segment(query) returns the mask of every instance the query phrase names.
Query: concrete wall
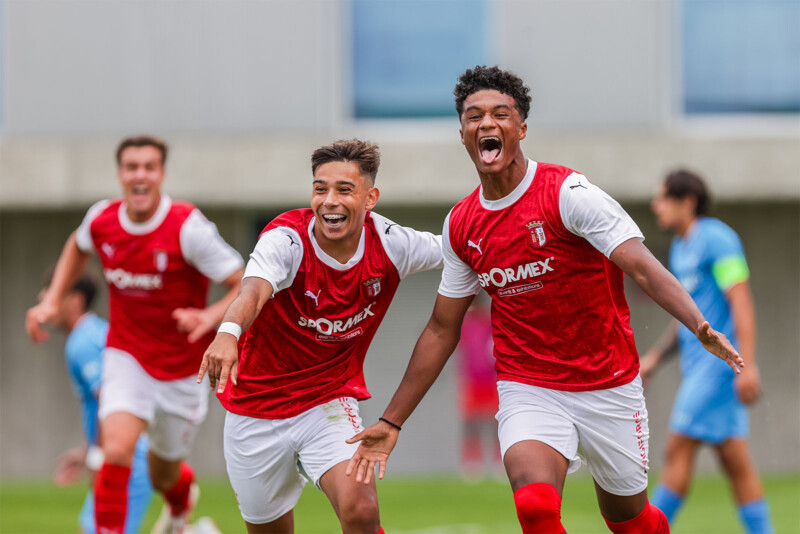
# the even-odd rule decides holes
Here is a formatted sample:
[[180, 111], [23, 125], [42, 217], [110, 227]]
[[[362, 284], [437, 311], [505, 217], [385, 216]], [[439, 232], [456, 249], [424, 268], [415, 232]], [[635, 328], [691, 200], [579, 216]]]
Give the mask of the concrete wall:
[[[333, 137], [318, 135], [303, 138], [193, 139], [180, 136], [168, 139], [172, 146], [167, 166], [167, 189], [174, 197], [184, 197], [209, 206], [251, 208], [306, 204], [310, 185], [310, 155], [313, 149], [334, 139], [356, 136], [379, 143], [383, 159], [377, 185], [382, 191], [382, 205], [437, 205], [454, 203], [476, 187], [475, 171], [459, 140], [456, 120], [428, 129], [429, 141], [420, 140], [417, 132], [395, 127], [347, 127]], [[800, 200], [800, 122], [797, 134], [771, 137], [700, 137], [662, 133], [549, 134], [546, 128], [532, 130], [522, 146], [527, 157], [563, 164], [581, 172], [612, 195], [622, 200], [641, 201], [648, 199], [667, 170], [684, 164], [713, 180], [716, 197], [726, 200]], [[99, 199], [119, 195], [113, 155], [118, 138], [114, 137], [102, 141], [72, 140], [9, 139], [0, 143], [0, 209], [24, 209], [84, 207]]]
[[3, 2], [4, 92], [4, 131], [11, 134], [81, 134], [144, 131], [260, 131], [325, 129], [340, 121], [344, 107], [341, 90], [347, 55], [343, 53], [346, 15], [339, 0], [206, 2], [194, 0], [175, 2], [128, 1], [120, 2], [42, 0], [34, 2]]
[[[42, 271], [56, 259], [63, 242], [82, 217], [81, 211], [0, 211], [0, 369], [0, 477], [45, 477], [53, 469], [58, 452], [80, 440], [79, 414], [63, 370], [63, 336], [56, 333], [50, 343], [34, 347], [23, 333], [24, 311], [34, 302]], [[791, 408], [800, 402], [796, 385], [800, 375], [798, 319], [800, 315], [800, 203], [723, 204], [716, 211], [741, 234], [750, 261], [759, 322], [758, 355], [766, 396], [752, 411], [752, 447], [758, 466], [769, 471], [800, 470], [800, 420]], [[402, 377], [412, 348], [429, 315], [438, 282], [438, 272], [412, 276], [404, 282], [373, 343], [364, 368], [373, 399], [362, 404], [364, 421], [373, 422], [381, 413]], [[454, 366], [450, 361], [442, 376], [404, 428], [400, 445], [392, 459], [391, 470], [396, 473], [456, 472], [459, 424], [456, 401]], [[651, 456], [657, 469], [661, 464], [668, 414], [679, 380], [676, 360], [662, 370], [647, 393], [651, 422]], [[261, 222], [276, 214], [276, 210], [205, 210], [221, 231], [243, 254], [249, 253]], [[212, 411], [196, 442], [193, 460], [199, 472], [223, 476], [225, 470], [221, 452], [222, 408], [212, 400]], [[667, 321], [667, 315], [634, 286], [627, 289], [638, 346], [644, 350], [660, 334]], [[449, 206], [443, 205], [429, 208], [387, 207], [380, 212], [404, 224], [437, 232]], [[646, 204], [634, 203], [625, 205], [647, 236], [647, 244], [661, 259], [666, 257], [668, 237], [656, 230]], [[712, 468], [713, 462], [704, 457], [700, 468]]]

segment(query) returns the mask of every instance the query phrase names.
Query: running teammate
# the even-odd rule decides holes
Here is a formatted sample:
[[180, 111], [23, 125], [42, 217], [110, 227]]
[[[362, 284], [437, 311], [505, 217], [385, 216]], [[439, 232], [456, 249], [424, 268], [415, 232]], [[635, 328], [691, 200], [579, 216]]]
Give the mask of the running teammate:
[[758, 369], [755, 362], [756, 328], [753, 299], [749, 283], [749, 271], [739, 237], [731, 228], [719, 220], [708, 216], [710, 196], [704, 181], [693, 172], [678, 170], [669, 174], [651, 205], [660, 227], [675, 234], [670, 251], [670, 269], [696, 302], [701, 310], [739, 349], [747, 367], [737, 376], [723, 362], [706, 357], [704, 349], [684, 326], [673, 322], [656, 345], [642, 357], [641, 375], [646, 382], [658, 366], [680, 344], [682, 381], [673, 409], [662, 481], [654, 493], [653, 501], [672, 523], [688, 493], [693, 473], [695, 457], [701, 445], [708, 444], [714, 448], [730, 484], [742, 524], [749, 534], [773, 533], [768, 506], [759, 476], [748, 449], [749, 422], [746, 405], [754, 403], [760, 395], [761, 387]]
[[[108, 328], [108, 323], [90, 311], [97, 291], [96, 285], [89, 275], [83, 273], [59, 303], [51, 324], [67, 334], [65, 352], [67, 372], [74, 392], [80, 401], [85, 444], [70, 450], [61, 455], [54, 479], [58, 485], [69, 485], [76, 481], [85, 468], [89, 470], [91, 482], [102, 464], [103, 455], [97, 441], [97, 414], [102, 372], [102, 352], [105, 347]], [[147, 461], [148, 442], [144, 436], [139, 438], [136, 446], [127, 493], [128, 498], [127, 505], [129, 511], [125, 525], [125, 534], [134, 534], [138, 532], [148, 508], [153, 492], [148, 476]], [[89, 490], [79, 516], [79, 525], [83, 534], [95, 534], [93, 491]], [[40, 294], [41, 299], [44, 295], [46, 288]]]
[[[172, 512], [172, 532], [181, 532], [188, 516], [194, 474], [184, 461], [207, 410], [208, 396], [206, 389], [194, 383], [197, 368], [227, 305], [235, 298], [243, 272], [242, 257], [221, 239], [216, 229], [191, 203], [173, 200], [161, 192], [167, 148], [161, 140], [151, 137], [134, 137], [123, 140], [117, 149], [118, 177], [124, 197], [100, 201], [90, 208], [80, 227], [70, 235], [58, 261], [51, 284], [41, 303], [27, 311], [26, 329], [35, 343], [48, 339], [41, 325], [54, 319], [58, 302], [79, 276], [92, 252], [98, 253], [109, 289], [110, 324], [104, 360], [99, 412], [101, 446], [106, 457], [95, 482], [95, 513], [98, 532], [105, 534], [122, 532], [126, 516], [126, 492], [137, 440], [146, 429], [150, 438], [149, 469], [152, 486], [162, 493]], [[206, 307], [209, 279], [222, 283], [229, 291], [220, 301]]]
[[[216, 338], [205, 354], [198, 381], [206, 371], [228, 413], [225, 420], [224, 449], [228, 473], [249, 533], [293, 533], [293, 511], [307, 478], [327, 495], [345, 533], [377, 534], [381, 531], [375, 484], [357, 484], [345, 475], [345, 467], [357, 447], [344, 442], [362, 430], [358, 401], [371, 397], [364, 382], [363, 363], [368, 347], [391, 302], [401, 280], [411, 273], [442, 267], [441, 239], [437, 236], [403, 227], [371, 211], [380, 196], [374, 184], [380, 161], [378, 146], [358, 140], [338, 141], [315, 150], [311, 158], [313, 178], [311, 208], [285, 212], [266, 226], [248, 262], [240, 293], [228, 310]], [[247, 331], [241, 341], [241, 356], [236, 343], [242, 331]]]
[[347, 469], [363, 482], [371, 482], [375, 462], [381, 477], [400, 428], [438, 375], [458, 342], [462, 320], [475, 294], [482, 288], [491, 296], [499, 402], [499, 441], [523, 533], [563, 533], [560, 514], [562, 490], [566, 475], [586, 460], [594, 479], [600, 510], [612, 532], [668, 533], [667, 520], [647, 499], [648, 419], [638, 371], [639, 365], [623, 288], [623, 272], [631, 276], [650, 297], [691, 329], [706, 347], [734, 367], [743, 363], [724, 336], [711, 329], [685, 290], [644, 247], [640, 230], [619, 205], [582, 175], [564, 167], [525, 159], [519, 144], [528, 130], [525, 121], [530, 105], [529, 90], [514, 73], [481, 66], [464, 72], [454, 90], [461, 127], [461, 139], [478, 172], [481, 186], [455, 206], [446, 219], [442, 236], [445, 265], [433, 314], [418, 341], [403, 380], [380, 421], [349, 441], [363, 440]]

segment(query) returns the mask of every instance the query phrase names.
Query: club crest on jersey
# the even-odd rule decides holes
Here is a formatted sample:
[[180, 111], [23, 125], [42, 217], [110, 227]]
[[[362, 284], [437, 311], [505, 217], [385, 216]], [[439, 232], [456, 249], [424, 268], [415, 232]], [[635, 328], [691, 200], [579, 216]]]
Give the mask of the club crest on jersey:
[[115, 248], [114, 245], [108, 243], [104, 243], [100, 246], [102, 251], [109, 259], [113, 258], [115, 252]]
[[154, 265], [158, 272], [163, 272], [167, 270], [168, 262], [168, 255], [166, 251], [157, 249], [153, 251]]
[[374, 297], [380, 293], [381, 289], [381, 277], [374, 277], [362, 282], [365, 292], [368, 297]]
[[530, 230], [532, 239], [534, 246], [539, 247], [543, 247], [547, 240], [543, 227], [545, 221], [539, 220], [535, 220], [524, 225]]

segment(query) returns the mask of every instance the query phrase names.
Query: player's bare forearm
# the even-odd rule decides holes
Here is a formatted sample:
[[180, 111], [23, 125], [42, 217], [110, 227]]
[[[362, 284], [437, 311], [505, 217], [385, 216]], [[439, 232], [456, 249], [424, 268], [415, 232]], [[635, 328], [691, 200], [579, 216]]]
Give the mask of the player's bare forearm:
[[[226, 332], [218, 332], [214, 340], [205, 352], [198, 374], [197, 383], [202, 381], [204, 375], [208, 373], [210, 389], [215, 389], [220, 393], [224, 391], [229, 377], [236, 386], [238, 375], [238, 345], [236, 336]], [[223, 322], [231, 322], [240, 326], [242, 331], [246, 331], [258, 315], [263, 307], [271, 296], [273, 291], [272, 285], [265, 280], [254, 277], [248, 277], [243, 280], [240, 286], [238, 294], [228, 308], [223, 317]]]
[[206, 308], [215, 319], [215, 322], [220, 323], [227, 310], [239, 294], [243, 275], [245, 270], [242, 268], [228, 276], [222, 283], [228, 290], [224, 296], [217, 301]]
[[438, 295], [431, 318], [417, 341], [404, 376], [396, 392], [384, 413], [385, 418], [399, 425], [403, 424], [413, 411], [433, 384], [456, 347], [460, 338], [461, 327], [464, 316], [473, 297], [456, 299]]
[[56, 303], [60, 302], [64, 295], [73, 285], [84, 270], [86, 266], [89, 256], [78, 247], [77, 242], [76, 234], [74, 231], [67, 240], [54, 270], [52, 279], [49, 286], [44, 300], [52, 303]]
[[745, 281], [735, 285], [727, 291], [726, 297], [730, 305], [739, 351], [746, 365], [755, 362], [755, 354], [757, 334], [754, 300], [748, 282]]
[[26, 331], [32, 340], [37, 343], [47, 340], [49, 336], [41, 325], [51, 320], [57, 312], [59, 304], [66, 293], [72, 286], [84, 270], [89, 256], [78, 248], [75, 232], [73, 232], [67, 240], [55, 268], [53, 276], [41, 302], [27, 311], [25, 325]]
[[732, 318], [740, 352], [745, 365], [745, 370], [737, 377], [736, 386], [737, 393], [741, 401], [747, 404], [755, 402], [762, 394], [760, 375], [755, 360], [757, 331], [753, 298], [748, 282], [744, 281], [733, 286], [726, 291], [726, 297], [730, 305]]
[[675, 353], [678, 345], [678, 337], [677, 333], [678, 327], [678, 321], [672, 318], [665, 330], [653, 346], [644, 354], [640, 357], [640, 374], [644, 383], [646, 384], [661, 364]]
[[610, 255], [610, 259], [638, 284], [646, 294], [660, 306], [693, 332], [697, 332], [698, 329], [706, 320], [688, 293], [679, 282], [650, 252], [639, 239], [630, 239], [617, 247]]
[[708, 351], [727, 362], [738, 374], [744, 363], [739, 354], [723, 334], [712, 329], [688, 293], [677, 280], [649, 251], [638, 239], [630, 239], [617, 247], [610, 255], [610, 259], [635, 281], [654, 301], [694, 333]]
[[411, 414], [434, 382], [457, 345], [464, 316], [473, 297], [454, 299], [438, 295], [432, 315], [416, 344], [406, 372], [383, 417], [387, 421], [379, 421], [347, 441], [349, 443], [361, 442], [356, 452], [350, 461], [346, 472], [348, 476], [355, 472], [357, 482], [370, 483], [375, 465], [379, 468], [379, 478], [383, 478], [388, 458], [396, 443], [400, 427]]
[[438, 377], [447, 361], [457, 345], [459, 338], [458, 332], [444, 331], [433, 328], [429, 324], [422, 333], [416, 344], [403, 379], [384, 413], [385, 418], [401, 426], [414, 410]]
[[271, 284], [263, 279], [255, 277], [249, 277], [241, 280], [238, 290], [238, 294], [232, 300], [224, 314], [222, 320], [224, 322], [233, 322], [241, 326], [243, 331], [247, 330], [258, 315], [263, 307], [273, 294], [273, 288]]

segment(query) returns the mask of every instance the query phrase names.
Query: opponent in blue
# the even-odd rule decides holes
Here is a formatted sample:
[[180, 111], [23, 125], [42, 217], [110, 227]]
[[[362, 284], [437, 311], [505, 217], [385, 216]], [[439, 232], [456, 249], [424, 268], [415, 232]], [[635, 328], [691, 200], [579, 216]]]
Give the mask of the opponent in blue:
[[[92, 475], [102, 464], [102, 451], [97, 445], [97, 420], [98, 404], [102, 375], [102, 352], [105, 347], [108, 323], [90, 311], [97, 287], [91, 278], [85, 274], [80, 277], [71, 290], [62, 300], [54, 324], [68, 334], [65, 348], [66, 366], [73, 390], [80, 401], [86, 447], [80, 447], [81, 456], [76, 458], [74, 449], [64, 454], [55, 476], [57, 483], [65, 484], [73, 482], [81, 472], [74, 467], [86, 465]], [[149, 448], [145, 437], [138, 440], [128, 490], [128, 511], [125, 529], [125, 534], [134, 534], [138, 532], [148, 508], [153, 492], [148, 475], [147, 453]], [[78, 519], [83, 534], [95, 534], [94, 505], [93, 493], [90, 489], [85, 499]]]
[[749, 271], [740, 239], [732, 229], [720, 220], [707, 216], [710, 199], [707, 187], [701, 178], [689, 171], [679, 170], [670, 173], [652, 203], [652, 208], [660, 227], [675, 234], [670, 251], [670, 269], [690, 294], [707, 320], [728, 337], [740, 353], [746, 365], [738, 377], [729, 366], [719, 359], [710, 358], [693, 333], [675, 320], [656, 345], [641, 358], [641, 376], [646, 381], [651, 377], [659, 363], [679, 345], [682, 380], [673, 408], [665, 465], [661, 481], [652, 498], [652, 503], [663, 511], [671, 524], [689, 491], [697, 451], [703, 443], [713, 447], [730, 482], [743, 526], [751, 534], [774, 533], [761, 481], [748, 449], [749, 420], [746, 405], [755, 402], [761, 394], [761, 383], [755, 360], [756, 329], [753, 299], [749, 284]]

